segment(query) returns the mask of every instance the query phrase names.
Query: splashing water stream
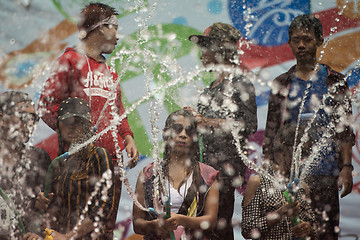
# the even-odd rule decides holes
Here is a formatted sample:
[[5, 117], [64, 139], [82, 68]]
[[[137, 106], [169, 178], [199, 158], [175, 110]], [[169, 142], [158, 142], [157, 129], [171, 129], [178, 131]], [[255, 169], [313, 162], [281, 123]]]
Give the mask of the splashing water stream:
[[[157, 94], [161, 93], [172, 87], [185, 83], [191, 83], [196, 77], [198, 75], [205, 71], [218, 71], [229, 72], [235, 74], [244, 74], [240, 69], [233, 69], [226, 66], [211, 66], [206, 68], [198, 68], [185, 76], [181, 76], [171, 81], [148, 92], [130, 107], [126, 109], [125, 113], [120, 116], [114, 115], [114, 119], [108, 127], [94, 136], [86, 142], [78, 145], [70, 150], [68, 154], [73, 154], [89, 144], [89, 143], [94, 141], [107, 131], [115, 129], [127, 115], [136, 109], [140, 104], [153, 98]], [[278, 179], [271, 175], [260, 166], [249, 160], [248, 156], [244, 153], [245, 149], [242, 149], [239, 139], [239, 128], [236, 124], [231, 127], [237, 150], [239, 155], [244, 162], [246, 166], [262, 174], [269, 179], [280, 189], [282, 189], [284, 183], [280, 183]], [[322, 103], [315, 111], [315, 113], [305, 130], [298, 147], [294, 151], [294, 159], [300, 159], [301, 157], [299, 149], [301, 149], [307, 137], [308, 132], [311, 126], [311, 124], [314, 120], [318, 111], [325, 106], [324, 101], [329, 95], [328, 93], [323, 99]], [[134, 202], [142, 211], [149, 211], [149, 209], [141, 205], [138, 201], [132, 190], [126, 175], [125, 167], [123, 162], [120, 162], [121, 175], [121, 179], [127, 187], [127, 191]], [[159, 147], [158, 143], [154, 143], [154, 161], [155, 163], [154, 170], [159, 172], [159, 179], [155, 186], [157, 190], [160, 183], [164, 178], [160, 169]], [[311, 166], [319, 151], [313, 151], [310, 156], [306, 161], [306, 164], [300, 176], [301, 181], [303, 181], [310, 170]], [[153, 137], [157, 135], [158, 131], [155, 123], [158, 118], [158, 112], [161, 101], [161, 99], [154, 104], [155, 107], [149, 109], [149, 111], [153, 109], [155, 115], [151, 121]], [[318, 149], [324, 147], [326, 143], [326, 138], [322, 138], [319, 142]], [[121, 153], [119, 146], [116, 150], [119, 157]], [[116, 143], [116, 137], [114, 136], [115, 145]], [[335, 85], [332, 89], [336, 89]], [[149, 78], [150, 74], [146, 77]], [[164, 62], [162, 64], [167, 65]], [[298, 171], [295, 173], [299, 174]]]
[[[115, 130], [117, 125], [121, 123], [124, 118], [130, 113], [135, 110], [138, 106], [144, 102], [149, 100], [157, 94], [162, 92], [174, 86], [184, 83], [189, 83], [195, 81], [196, 77], [205, 71], [231, 71], [236, 74], [240, 74], [243, 72], [239, 69], [232, 69], [227, 66], [221, 65], [217, 66], [212, 66], [204, 68], [197, 68], [194, 72], [189, 73], [185, 76], [181, 76], [163, 85], [156, 88], [152, 91], [147, 93], [137, 101], [128, 108], [125, 111], [121, 116], [115, 115], [109, 126], [100, 132], [93, 136], [85, 142], [72, 147], [68, 152], [69, 156], [79, 151], [86, 146], [92, 142], [94, 142], [102, 135], [111, 130]], [[128, 193], [134, 202], [140, 209], [146, 211], [150, 210], [142, 206], [138, 201], [134, 195], [132, 191], [128, 180], [126, 176], [126, 171], [125, 166], [123, 161], [119, 162], [121, 173], [121, 179], [127, 187]], [[120, 148], [117, 144], [117, 139], [115, 136], [114, 139], [115, 143], [117, 156], [119, 160], [122, 153]], [[111, 131], [115, 134], [117, 134], [113, 131]]]
[[[153, 155], [155, 172], [158, 172], [158, 178], [155, 183], [154, 189], [159, 192], [159, 186], [164, 179], [164, 177], [160, 167], [161, 163], [159, 151], [160, 147], [157, 137], [159, 134], [159, 130], [155, 123], [159, 120], [159, 114], [165, 91], [170, 88], [184, 83], [187, 84], [192, 83], [202, 73], [212, 70], [216, 71], [229, 72], [235, 74], [245, 74], [239, 69], [234, 69], [219, 65], [221, 66], [199, 67], [183, 76], [182, 75], [166, 83], [155, 88], [151, 92], [149, 84], [153, 77], [147, 67], [142, 65], [146, 78], [146, 86], [147, 90], [146, 94], [139, 99], [128, 108], [125, 109], [125, 113], [120, 116], [116, 114], [116, 107], [113, 103], [113, 98], [109, 97], [101, 111], [99, 118], [95, 125], [96, 129], [104, 114], [105, 109], [109, 106], [111, 106], [113, 118], [109, 126], [83, 143], [72, 147], [69, 151], [69, 155], [73, 154], [79, 151], [90, 143], [95, 141], [102, 135], [111, 130], [114, 143], [116, 147], [116, 155], [119, 163], [121, 174], [121, 181], [123, 181], [128, 193], [136, 206], [145, 212], [150, 210], [139, 203], [130, 186], [121, 152], [115, 131], [117, 127], [126, 116], [137, 108], [141, 104], [152, 99], [158, 94], [161, 96], [155, 103], [151, 103], [149, 108], [151, 129], [151, 134], [154, 145]], [[336, 132], [335, 125], [330, 125], [325, 134], [321, 137], [308, 158], [304, 163], [304, 166], [300, 174], [301, 150], [308, 137], [308, 133], [312, 123], [313, 123], [319, 110], [325, 107], [325, 99], [330, 96], [330, 93], [323, 96], [322, 103], [314, 112], [314, 114], [305, 129], [303, 135], [297, 144], [299, 131], [300, 117], [308, 92], [309, 83], [301, 103], [296, 128], [293, 152], [293, 163], [291, 169], [291, 177], [298, 177], [302, 182], [306, 178], [314, 164], [315, 157], [322, 152], [317, 149], [323, 149], [327, 143], [327, 139]], [[109, 96], [113, 96], [132, 59], [136, 53], [142, 53], [145, 59], [159, 57], [147, 49], [141, 50], [139, 46], [147, 42], [146, 36], [147, 24], [156, 8], [158, 1], [155, 1], [151, 8], [150, 13], [140, 24], [142, 28], [140, 32], [139, 38], [133, 50], [124, 50], [118, 51], [114, 57], [110, 60], [111, 66], [115, 66], [115, 61], [121, 58], [122, 53], [129, 56], [113, 87]], [[252, 169], [270, 179], [275, 185], [280, 187], [277, 179], [251, 160], [248, 157], [241, 146], [239, 138], [239, 127], [235, 124], [231, 126], [233, 137], [238, 153], [240, 157], [248, 168]], [[82, 221], [98, 190], [105, 194], [110, 187], [108, 174], [104, 174], [101, 179], [94, 192], [92, 193], [86, 206], [82, 213]], [[324, 49], [326, 49], [332, 35], [336, 31], [337, 27], [331, 28], [330, 36], [325, 40]], [[165, 68], [169, 66], [169, 62], [162, 60], [161, 63]], [[341, 15], [346, 7], [348, 0], [338, 14]], [[319, 61], [323, 58], [324, 50], [322, 50]], [[315, 68], [315, 73], [319, 66], [318, 63]], [[358, 68], [359, 64], [354, 67]], [[338, 17], [335, 21], [339, 21]], [[82, 222], [80, 221], [77, 226]]]

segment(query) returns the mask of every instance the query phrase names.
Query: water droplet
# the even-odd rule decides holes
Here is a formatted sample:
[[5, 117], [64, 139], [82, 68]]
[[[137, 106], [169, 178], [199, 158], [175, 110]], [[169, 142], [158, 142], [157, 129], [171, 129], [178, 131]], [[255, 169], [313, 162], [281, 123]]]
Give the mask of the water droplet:
[[252, 239], [256, 239], [260, 238], [261, 234], [259, 230], [257, 229], [253, 229], [251, 232], [251, 237]]
[[209, 221], [202, 221], [200, 224], [200, 226], [202, 230], [206, 230], [209, 229], [210, 225]]

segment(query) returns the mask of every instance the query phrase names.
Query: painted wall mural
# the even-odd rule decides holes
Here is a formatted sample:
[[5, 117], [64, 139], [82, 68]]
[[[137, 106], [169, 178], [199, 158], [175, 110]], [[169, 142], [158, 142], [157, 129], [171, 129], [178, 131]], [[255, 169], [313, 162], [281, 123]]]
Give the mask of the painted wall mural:
[[[165, 91], [160, 91], [138, 106], [128, 116], [142, 160], [137, 168], [129, 171], [129, 175], [137, 175], [142, 167], [152, 160], [154, 141], [161, 142], [161, 130], [168, 113], [188, 105], [195, 107], [199, 94], [213, 79], [211, 74], [197, 73], [200, 66], [200, 50], [187, 39], [189, 35], [202, 33], [205, 28], [218, 21], [224, 22], [234, 25], [243, 35], [239, 48], [242, 53], [239, 57], [242, 65], [254, 73], [251, 77], [256, 88], [258, 109], [258, 132], [251, 137], [253, 152], [249, 157], [258, 162], [261, 157], [261, 147], [265, 125], [270, 84], [274, 77], [285, 71], [296, 62], [287, 44], [289, 23], [295, 16], [306, 13], [314, 13], [323, 23], [325, 43], [318, 53], [322, 63], [326, 63], [347, 76], [347, 80], [353, 93], [354, 128], [357, 140], [353, 150], [353, 162], [355, 167], [353, 193], [342, 200], [341, 225], [343, 233], [355, 233], [360, 235], [360, 231], [355, 222], [360, 221], [360, 143], [359, 133], [360, 117], [360, 96], [358, 92], [360, 73], [359, 69], [360, 49], [360, 2], [356, 0], [193, 0], [179, 0], [167, 1], [145, 0], [134, 1], [122, 0], [105, 0], [101, 2], [114, 6], [121, 13], [118, 17], [120, 38], [116, 50], [108, 56], [108, 63], [115, 67], [120, 76], [124, 105], [129, 108], [146, 94], [172, 81], [179, 81]], [[65, 46], [72, 46], [78, 44], [76, 22], [76, 15], [87, 1], [59, 0], [46, 1], [36, 0], [28, 1], [20, 0], [16, 1], [0, 1], [1, 36], [0, 41], [0, 92], [12, 89], [28, 92], [37, 102], [53, 60], [62, 53]], [[46, 149], [54, 159], [57, 151], [57, 136], [41, 121], [32, 139], [32, 143]], [[118, 216], [119, 228], [118, 237], [135, 239], [130, 225], [131, 201], [123, 192]], [[194, 80], [186, 81], [187, 76], [194, 74]], [[237, 213], [233, 217], [240, 221], [241, 214]], [[238, 207], [242, 199], [237, 199]], [[240, 239], [240, 229], [236, 233]]]

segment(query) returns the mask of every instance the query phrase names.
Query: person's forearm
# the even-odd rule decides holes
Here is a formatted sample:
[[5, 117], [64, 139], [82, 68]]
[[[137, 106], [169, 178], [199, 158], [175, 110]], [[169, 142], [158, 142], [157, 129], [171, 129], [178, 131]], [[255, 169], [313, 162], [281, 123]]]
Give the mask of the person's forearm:
[[79, 226], [75, 226], [77, 227], [73, 229], [69, 232], [67, 233], [66, 234], [67, 239], [71, 239], [72, 238], [76, 239], [81, 237], [91, 232], [95, 229], [92, 220], [88, 217], [86, 217]]
[[212, 218], [209, 216], [191, 217], [184, 215], [179, 215], [179, 225], [181, 225], [185, 227], [185, 228], [196, 229], [204, 229], [204, 227], [207, 227], [206, 231], [207, 230], [213, 230], [216, 226], [216, 219]]
[[224, 119], [217, 118], [215, 119], [206, 118], [206, 119], [205, 123], [206, 127], [213, 128], [218, 128], [223, 124], [224, 124], [226, 120]]
[[124, 139], [126, 145], [128, 145], [130, 143], [134, 143], [134, 139], [133, 139], [132, 135], [129, 134], [125, 136]]
[[282, 216], [279, 210], [276, 210], [276, 211], [268, 213], [266, 217], [266, 221], [267, 225], [269, 228], [277, 224], [281, 221], [282, 217]]
[[141, 218], [137, 218], [139, 219], [135, 219], [133, 223], [133, 227], [134, 231], [136, 234], [145, 235], [153, 233], [155, 233], [156, 235], [157, 223], [158, 225], [157, 220], [150, 220], [152, 221], [145, 220]]
[[352, 153], [352, 144], [348, 142], [345, 142], [341, 144], [341, 155], [340, 153], [341, 159], [339, 165], [340, 171], [338, 181], [338, 189], [340, 192], [343, 188], [343, 192], [341, 194], [341, 198], [342, 198], [351, 193], [353, 185], [353, 181], [352, 176], [353, 167], [351, 163]]
[[351, 164], [352, 160], [352, 144], [349, 142], [345, 142], [341, 143], [341, 152], [342, 164]]

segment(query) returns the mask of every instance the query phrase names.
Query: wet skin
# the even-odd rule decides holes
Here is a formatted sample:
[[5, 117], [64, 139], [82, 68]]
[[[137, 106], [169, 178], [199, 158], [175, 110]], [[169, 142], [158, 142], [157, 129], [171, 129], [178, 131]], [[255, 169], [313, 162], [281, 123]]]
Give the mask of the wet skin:
[[99, 38], [101, 38], [98, 40], [102, 43], [101, 47], [102, 53], [107, 54], [111, 54], [115, 48], [119, 39], [117, 36], [117, 29], [118, 27], [119, 26], [110, 24], [111, 25], [105, 25], [101, 26], [100, 30], [102, 34]]
[[61, 135], [65, 142], [69, 144], [81, 142], [84, 138], [87, 131], [90, 131], [89, 127], [88, 129], [88, 124], [86, 124], [86, 120], [83, 119], [79, 117], [71, 117], [66, 119], [59, 121], [59, 130]]
[[290, 38], [288, 42], [289, 45], [297, 61], [297, 64], [307, 64], [316, 63], [316, 52], [318, 47], [320, 47], [323, 42], [323, 39], [317, 39], [314, 32], [313, 31], [309, 31], [305, 29], [295, 29]]
[[216, 58], [216, 53], [208, 49], [209, 48], [202, 47], [201, 50], [201, 54], [200, 58], [203, 65], [205, 67], [209, 66], [211, 64], [215, 64], [217, 63]]
[[[173, 151], [179, 153], [188, 153], [192, 143], [192, 137], [194, 136], [189, 136], [188, 133], [192, 134], [191, 128], [192, 128], [190, 120], [187, 118], [182, 117], [184, 116], [180, 116], [173, 122], [172, 127], [169, 131], [170, 137], [169, 141]], [[180, 132], [180, 128], [182, 128], [181, 130]]]

